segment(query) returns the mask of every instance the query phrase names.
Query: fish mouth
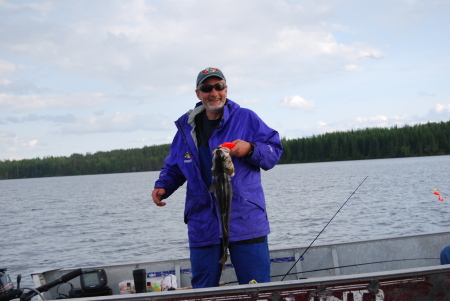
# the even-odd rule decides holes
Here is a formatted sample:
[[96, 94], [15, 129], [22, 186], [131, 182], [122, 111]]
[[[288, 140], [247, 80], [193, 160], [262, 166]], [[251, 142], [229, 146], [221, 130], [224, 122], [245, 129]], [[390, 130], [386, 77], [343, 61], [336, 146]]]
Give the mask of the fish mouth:
[[224, 157], [229, 157], [230, 149], [226, 147], [218, 146], [218, 148], [217, 146], [215, 150], [214, 148], [213, 154], [216, 154], [216, 152], [220, 152], [219, 156], [226, 158]]

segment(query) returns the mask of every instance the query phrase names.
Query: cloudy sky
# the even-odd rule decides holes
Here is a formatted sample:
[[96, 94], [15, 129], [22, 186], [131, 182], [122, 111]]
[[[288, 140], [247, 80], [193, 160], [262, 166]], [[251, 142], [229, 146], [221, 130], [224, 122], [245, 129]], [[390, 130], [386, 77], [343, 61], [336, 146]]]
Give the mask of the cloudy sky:
[[270, 126], [278, 130], [281, 136], [288, 138], [308, 137], [328, 132], [375, 127], [399, 126], [450, 120], [450, 0], [214, 0], [157, 0], [153, 1], [71, 0], [36, 1], [0, 0], [0, 160], [71, 155], [170, 143], [175, 133], [174, 120], [194, 106], [197, 100], [194, 93], [196, 75], [204, 67], [218, 67], [224, 72], [229, 86], [228, 97], [243, 106], [252, 109]]

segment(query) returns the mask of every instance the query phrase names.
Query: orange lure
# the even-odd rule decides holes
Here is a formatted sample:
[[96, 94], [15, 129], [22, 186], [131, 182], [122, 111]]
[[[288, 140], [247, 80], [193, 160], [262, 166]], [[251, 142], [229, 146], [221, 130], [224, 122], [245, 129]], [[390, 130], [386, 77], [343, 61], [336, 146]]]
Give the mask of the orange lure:
[[221, 147], [225, 147], [229, 149], [232, 149], [236, 144], [237, 143], [229, 142], [225, 142], [221, 144]]
[[438, 200], [440, 201], [444, 201], [443, 197], [442, 199], [440, 193], [436, 190], [438, 189], [434, 189], [434, 194], [438, 196]]

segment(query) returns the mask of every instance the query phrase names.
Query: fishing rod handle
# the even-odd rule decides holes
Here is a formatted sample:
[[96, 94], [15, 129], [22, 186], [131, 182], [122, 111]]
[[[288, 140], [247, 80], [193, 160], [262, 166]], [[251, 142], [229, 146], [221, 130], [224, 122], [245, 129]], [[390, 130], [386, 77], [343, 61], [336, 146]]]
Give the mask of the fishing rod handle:
[[[75, 278], [79, 276], [83, 273], [81, 268], [80, 268], [66, 274], [62, 276], [61, 277], [41, 286], [37, 287], [36, 290], [40, 292], [45, 292], [57, 285], [66, 282]], [[31, 291], [25, 294], [24, 294], [20, 297], [21, 301], [26, 301], [30, 299], [36, 295], [37, 294], [35, 291]]]

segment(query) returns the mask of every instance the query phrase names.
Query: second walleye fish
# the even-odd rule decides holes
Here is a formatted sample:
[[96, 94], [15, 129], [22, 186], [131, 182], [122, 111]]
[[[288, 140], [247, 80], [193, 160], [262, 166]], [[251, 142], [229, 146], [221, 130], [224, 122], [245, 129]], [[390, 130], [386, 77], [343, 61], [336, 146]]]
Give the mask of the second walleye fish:
[[234, 166], [229, 153], [230, 149], [226, 147], [218, 146], [213, 152], [213, 159], [212, 174], [215, 180], [211, 187], [211, 191], [215, 191], [221, 218], [223, 253], [221, 260], [219, 261], [222, 265], [222, 269], [225, 269], [225, 264], [227, 260], [228, 247], [229, 243], [229, 227], [232, 198], [232, 194], [231, 177], [234, 176]]

